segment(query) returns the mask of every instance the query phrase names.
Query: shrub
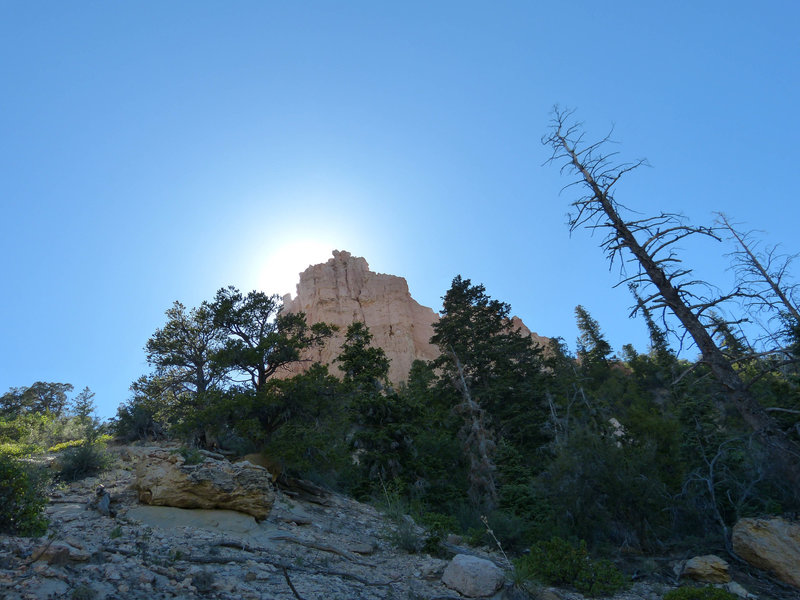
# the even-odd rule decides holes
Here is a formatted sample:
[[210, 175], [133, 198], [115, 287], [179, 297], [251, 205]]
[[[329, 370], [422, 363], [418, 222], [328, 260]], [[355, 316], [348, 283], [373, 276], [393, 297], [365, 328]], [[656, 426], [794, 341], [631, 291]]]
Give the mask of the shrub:
[[81, 439], [77, 440], [73, 440], [57, 444], [47, 449], [47, 451], [53, 453], [60, 452], [67, 449], [72, 448], [79, 446], [84, 443], [84, 440]]
[[396, 522], [396, 528], [391, 530], [388, 537], [392, 544], [398, 548], [408, 553], [413, 554], [420, 552], [423, 548], [425, 543], [422, 537], [418, 532], [417, 527], [410, 517], [405, 516]]
[[97, 591], [87, 585], [79, 585], [78, 587], [74, 588], [71, 594], [71, 600], [94, 600], [98, 595]]
[[581, 593], [589, 596], [610, 595], [628, 586], [628, 580], [609, 560], [593, 560], [588, 555], [585, 542], [581, 541], [577, 547], [560, 538], [554, 537], [548, 542], [541, 542], [534, 545], [529, 554], [514, 561], [515, 569], [525, 578], [538, 580], [551, 585], [571, 585]]
[[103, 444], [91, 444], [85, 443], [81, 445], [69, 448], [62, 453], [60, 460], [60, 466], [58, 477], [65, 481], [74, 481], [97, 474], [104, 470], [109, 465], [109, 460], [104, 448]]
[[[86, 439], [78, 439], [60, 443], [50, 447], [46, 450], [49, 452], [54, 453], [60, 452], [67, 449], [76, 447], [86, 443]], [[97, 441], [100, 442], [105, 443], [112, 440], [112, 435], [104, 434], [100, 435]]]
[[663, 597], [663, 600], [738, 600], [738, 597], [732, 593], [722, 589], [709, 586], [700, 588], [685, 586], [668, 591]]
[[21, 457], [41, 453], [43, 452], [43, 448], [36, 445], [17, 442], [2, 442], [0, 445], [0, 454], [12, 457]]
[[47, 500], [44, 491], [46, 481], [41, 471], [36, 472], [26, 468], [23, 464], [11, 457], [0, 453], [0, 533], [28, 536], [37, 536], [42, 534], [46, 531], [47, 523], [43, 513]]
[[441, 542], [445, 539], [448, 534], [458, 530], [458, 523], [454, 516], [441, 514], [441, 513], [430, 512], [421, 515], [420, 520], [427, 530], [427, 536], [424, 542], [423, 549], [426, 552], [433, 555], [438, 555], [442, 553]]
[[207, 571], [201, 571], [192, 576], [192, 585], [196, 588], [199, 593], [204, 594], [213, 591], [215, 577], [213, 572]]
[[184, 459], [184, 465], [194, 465], [199, 464], [203, 462], [205, 458], [203, 454], [196, 448], [191, 448], [183, 446], [179, 449], [179, 453]]

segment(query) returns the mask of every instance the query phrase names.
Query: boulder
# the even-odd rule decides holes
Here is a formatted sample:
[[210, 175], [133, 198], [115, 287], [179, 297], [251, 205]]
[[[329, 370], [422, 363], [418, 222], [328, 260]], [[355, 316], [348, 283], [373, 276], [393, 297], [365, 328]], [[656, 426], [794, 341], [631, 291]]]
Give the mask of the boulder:
[[711, 583], [726, 583], [731, 581], [731, 577], [728, 571], [729, 567], [727, 562], [721, 558], [715, 555], [705, 555], [691, 558], [684, 565], [681, 577], [700, 582]]
[[733, 549], [737, 555], [755, 567], [768, 571], [782, 581], [800, 589], [800, 523], [787, 521], [781, 518], [745, 518], [738, 521], [734, 526], [732, 534]]
[[137, 493], [139, 501], [143, 504], [183, 508], [225, 509], [246, 513], [261, 521], [268, 516], [274, 502], [275, 494], [270, 473], [265, 468], [245, 462], [235, 463], [207, 458], [201, 464], [187, 465], [179, 453], [154, 449], [140, 456], [137, 466], [133, 486]]
[[442, 584], [468, 597], [481, 597], [490, 596], [502, 587], [505, 577], [503, 571], [491, 561], [470, 555], [457, 554], [446, 567], [442, 576]]
[[84, 562], [89, 560], [91, 556], [90, 552], [78, 546], [72, 544], [66, 541], [54, 541], [42, 545], [36, 548], [32, 554], [33, 561], [45, 561], [50, 564], [61, 565], [71, 562]]

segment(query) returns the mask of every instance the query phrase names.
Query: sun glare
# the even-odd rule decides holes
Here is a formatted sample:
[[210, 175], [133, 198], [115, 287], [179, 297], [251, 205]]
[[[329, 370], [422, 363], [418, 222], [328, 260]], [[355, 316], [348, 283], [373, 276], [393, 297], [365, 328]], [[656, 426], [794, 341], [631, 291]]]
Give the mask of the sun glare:
[[296, 294], [296, 286], [299, 281], [299, 274], [311, 265], [325, 262], [332, 256], [332, 252], [335, 248], [326, 242], [306, 239], [286, 242], [269, 252], [263, 262], [259, 267], [259, 288], [270, 295], [276, 293], [282, 295], [287, 293]]

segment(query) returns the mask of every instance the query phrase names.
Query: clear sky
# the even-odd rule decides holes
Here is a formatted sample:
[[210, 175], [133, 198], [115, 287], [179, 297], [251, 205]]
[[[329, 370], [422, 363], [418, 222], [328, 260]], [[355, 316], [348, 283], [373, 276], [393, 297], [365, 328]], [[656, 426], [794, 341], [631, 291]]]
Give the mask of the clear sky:
[[[647, 157], [652, 167], [633, 173], [619, 190], [618, 199], [641, 212], [680, 211], [700, 224], [721, 210], [792, 252], [800, 250], [797, 187], [800, 122], [800, 4], [796, 1], [553, 2], [197, 1], [81, 2], [3, 0], [0, 4], [0, 282], [0, 391], [42, 380], [92, 387], [102, 417], [112, 416], [134, 379], [148, 370], [142, 348], [175, 299], [194, 307], [224, 285], [282, 293], [292, 290], [293, 275], [340, 248], [365, 257], [375, 271], [405, 276], [416, 300], [437, 310], [456, 273], [481, 283], [539, 334], [575, 341], [574, 306], [582, 303], [600, 323], [616, 350], [626, 343], [647, 349], [644, 323], [628, 320], [628, 291], [611, 289], [616, 279], [588, 231], [569, 235], [565, 222], [571, 196], [556, 167], [543, 166], [549, 152], [540, 144], [554, 103], [577, 108], [590, 134], [604, 135], [613, 123], [623, 158]], [[685, 259], [702, 276], [726, 284], [723, 244], [693, 250]]]

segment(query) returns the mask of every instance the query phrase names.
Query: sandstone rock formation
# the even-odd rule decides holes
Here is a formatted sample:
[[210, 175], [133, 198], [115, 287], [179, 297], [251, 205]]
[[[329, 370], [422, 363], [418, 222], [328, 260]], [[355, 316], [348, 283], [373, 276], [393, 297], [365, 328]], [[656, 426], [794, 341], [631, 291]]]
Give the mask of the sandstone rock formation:
[[470, 555], [458, 554], [452, 560], [445, 569], [441, 579], [443, 584], [467, 597], [483, 597], [490, 596], [502, 587], [505, 577], [502, 570], [489, 560]]
[[[429, 342], [434, 333], [433, 326], [440, 318], [432, 309], [419, 304], [411, 297], [406, 280], [401, 277], [373, 272], [364, 258], [352, 256], [349, 252], [334, 250], [332, 258], [325, 263], [311, 266], [301, 273], [295, 298], [288, 294], [283, 298], [284, 312], [305, 312], [309, 324], [323, 321], [338, 326], [339, 330], [325, 346], [309, 351], [304, 357], [304, 362], [298, 363], [289, 370], [276, 374], [280, 377], [289, 377], [302, 371], [315, 361], [329, 365], [332, 374], [338, 376], [342, 373], [333, 361], [339, 355], [348, 325], [360, 320], [368, 326], [373, 336], [372, 344], [383, 349], [390, 361], [389, 380], [394, 386], [406, 380], [413, 360], [434, 360], [439, 354], [438, 348]], [[530, 331], [518, 317], [512, 317], [512, 325], [526, 335], [530, 336], [539, 344], [545, 345], [549, 340]]]
[[[434, 323], [439, 319], [432, 309], [419, 304], [411, 297], [406, 280], [402, 277], [372, 272], [364, 258], [356, 257], [345, 251], [333, 251], [333, 258], [323, 264], [313, 265], [300, 274], [296, 298], [286, 295], [283, 300], [285, 312], [305, 312], [309, 324], [322, 321], [338, 326], [340, 331], [323, 347], [313, 350], [303, 358], [330, 365], [332, 374], [339, 376], [340, 372], [333, 361], [339, 354], [348, 325], [360, 320], [368, 326], [373, 336], [373, 345], [382, 348], [391, 362], [388, 379], [394, 384], [405, 381], [414, 359], [431, 360], [438, 356], [438, 349], [430, 343]], [[282, 376], [290, 376], [302, 370], [308, 363], [300, 363], [294, 370]]]
[[732, 530], [732, 543], [734, 551], [742, 558], [754, 566], [772, 573], [779, 579], [800, 589], [800, 523], [792, 522], [779, 518], [764, 519], [754, 518], [739, 519]]
[[164, 450], [152, 450], [142, 455], [137, 465], [134, 486], [140, 502], [145, 504], [183, 508], [226, 509], [242, 512], [261, 520], [269, 515], [275, 496], [270, 473], [262, 467], [245, 462], [235, 463], [207, 458], [201, 464], [187, 465], [180, 454]]
[[726, 583], [731, 581], [731, 577], [729, 573], [729, 566], [727, 562], [714, 554], [694, 557], [686, 561], [680, 577], [702, 582], [711, 583]]

